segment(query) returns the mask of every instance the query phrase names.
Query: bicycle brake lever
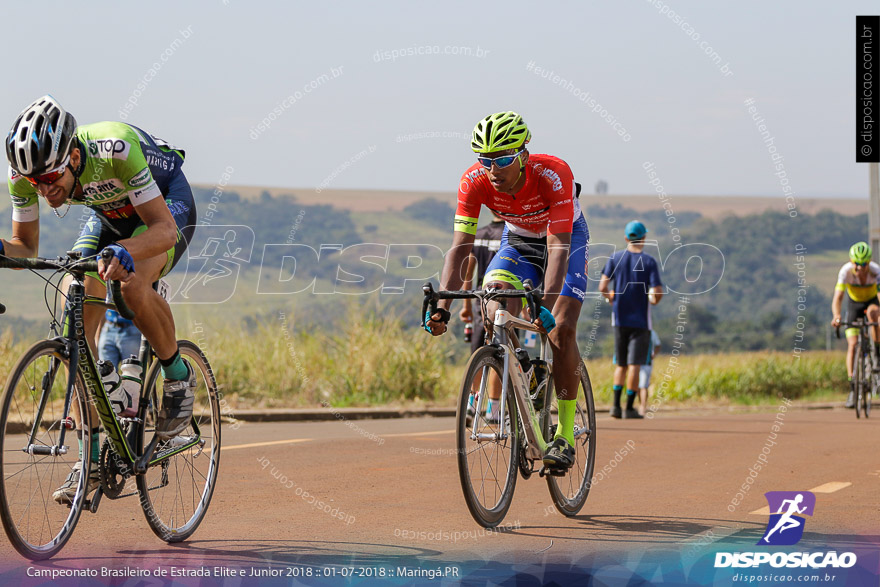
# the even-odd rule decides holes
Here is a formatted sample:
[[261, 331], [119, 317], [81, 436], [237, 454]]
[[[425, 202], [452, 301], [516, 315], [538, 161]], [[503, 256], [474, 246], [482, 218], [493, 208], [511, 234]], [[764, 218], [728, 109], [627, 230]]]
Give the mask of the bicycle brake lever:
[[428, 282], [422, 287], [424, 294], [421, 316], [421, 326], [426, 328], [426, 317], [430, 305], [431, 316], [436, 313], [437, 307], [437, 303], [436, 301], [437, 295], [433, 288], [432, 282]]

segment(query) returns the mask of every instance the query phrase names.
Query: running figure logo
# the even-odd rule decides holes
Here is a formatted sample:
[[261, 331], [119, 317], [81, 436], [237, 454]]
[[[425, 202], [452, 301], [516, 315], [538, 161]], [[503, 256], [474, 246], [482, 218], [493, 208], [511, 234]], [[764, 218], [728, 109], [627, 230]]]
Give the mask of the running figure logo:
[[781, 491], [765, 493], [771, 513], [764, 536], [759, 540], [758, 545], [794, 545], [802, 538], [805, 525], [805, 518], [795, 514], [813, 515], [816, 499], [813, 493], [806, 491], [793, 492]]
[[255, 236], [252, 228], [242, 225], [218, 225], [216, 226], [199, 226], [187, 250], [187, 257], [185, 271], [175, 294], [171, 298], [170, 303], [222, 303], [232, 298], [242, 266], [249, 264], [254, 246]]

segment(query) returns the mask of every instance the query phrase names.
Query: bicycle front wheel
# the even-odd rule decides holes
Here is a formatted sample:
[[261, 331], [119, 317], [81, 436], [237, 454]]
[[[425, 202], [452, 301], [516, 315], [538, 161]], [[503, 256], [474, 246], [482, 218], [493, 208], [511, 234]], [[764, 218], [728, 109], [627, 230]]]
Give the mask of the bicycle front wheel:
[[[159, 443], [154, 454], [159, 455], [193, 443], [198, 442], [149, 467], [144, 475], [137, 476], [137, 485], [144, 514], [153, 532], [166, 542], [180, 542], [193, 534], [205, 516], [216, 484], [220, 453], [220, 413], [216, 382], [206, 356], [195, 344], [189, 341], [178, 341], [180, 354], [192, 367], [196, 375], [195, 397], [192, 423], [177, 436]], [[149, 397], [162, 397], [163, 380], [159, 362], [155, 360], [144, 382]], [[141, 427], [140, 451], [155, 431], [155, 418], [149, 418]]]
[[[487, 381], [493, 377], [501, 378], [503, 373], [503, 361], [497, 356], [501, 352], [496, 346], [485, 346], [475, 352], [468, 363], [462, 384], [456, 422], [458, 469], [464, 497], [470, 513], [477, 523], [486, 528], [495, 527], [503, 520], [511, 504], [516, 482], [520, 448], [516, 434], [518, 429], [514, 395], [507, 390], [504, 413], [486, 414], [488, 395]], [[481, 391], [472, 403], [475, 411], [472, 425], [468, 426], [467, 409], [473, 388]]]
[[854, 376], [855, 382], [855, 411], [857, 419], [861, 419], [861, 413], [863, 398], [865, 392], [867, 373], [871, 371], [865, 369], [867, 359], [862, 352], [861, 345], [857, 349], [857, 353], [855, 361], [855, 371]]
[[[596, 433], [595, 410], [591, 383], [586, 366], [581, 361], [580, 382], [577, 397], [574, 431], [575, 440], [573, 465], [564, 476], [546, 475], [549, 490], [555, 506], [565, 516], [574, 516], [580, 511], [585, 503], [590, 491], [595, 462]], [[557, 399], [552, 387], [552, 380], [545, 397], [545, 411], [547, 424], [544, 430], [545, 438], [550, 442], [557, 426], [550, 424]]]
[[[80, 472], [89, 470], [90, 440], [89, 414], [84, 385], [78, 374], [71, 399], [71, 413], [65, 414], [64, 410], [70, 366], [65, 358], [65, 345], [59, 341], [44, 340], [33, 345], [19, 359], [8, 378], [0, 409], [0, 517], [5, 531], [15, 549], [26, 558], [33, 560], [47, 559], [60, 551], [72, 534], [84, 505], [88, 475]], [[54, 500], [53, 493], [69, 481], [74, 495], [69, 506]], [[65, 424], [65, 416], [75, 415], [79, 420], [78, 430], [65, 430], [64, 445], [60, 444], [60, 433]], [[82, 438], [82, 448], [78, 448], [77, 436]]]
[[[859, 401], [860, 407], [866, 419], [869, 417], [871, 404], [872, 393], [877, 377], [873, 370], [873, 363], [869, 354], [864, 357], [863, 372], [863, 381]], [[857, 405], [857, 410], [860, 408]]]

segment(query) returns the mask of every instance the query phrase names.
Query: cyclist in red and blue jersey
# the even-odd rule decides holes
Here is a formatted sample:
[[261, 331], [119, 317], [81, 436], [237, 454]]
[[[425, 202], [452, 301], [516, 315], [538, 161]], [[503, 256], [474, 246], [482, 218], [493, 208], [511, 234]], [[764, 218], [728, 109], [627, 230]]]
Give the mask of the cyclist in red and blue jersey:
[[[555, 437], [545, 453], [544, 465], [567, 470], [573, 462], [574, 427], [580, 358], [576, 342], [576, 327], [585, 293], [589, 234], [586, 222], [576, 198], [576, 186], [571, 169], [563, 160], [550, 155], [530, 154], [526, 146], [532, 136], [521, 116], [510, 111], [491, 115], [477, 123], [473, 133], [472, 148], [479, 160], [465, 172], [460, 182], [452, 248], [445, 260], [440, 287], [444, 290], [458, 290], [463, 284], [468, 256], [473, 246], [480, 209], [484, 205], [506, 222], [500, 249], [487, 269], [483, 285], [520, 290], [527, 278], [537, 287], [544, 284], [544, 304], [534, 322], [547, 329], [553, 353], [555, 386], [558, 398], [559, 424]], [[428, 318], [426, 327], [435, 337], [446, 331], [450, 301], [440, 300], [437, 313]], [[514, 303], [507, 306], [512, 312]]]
[[[40, 227], [38, 206], [42, 198], [57, 213], [61, 206], [81, 203], [93, 211], [73, 249], [90, 258], [106, 249], [114, 255], [109, 264], [99, 259], [99, 272], [85, 280], [86, 294], [104, 297], [106, 279], [121, 281], [123, 298], [136, 314], [135, 325], [148, 339], [161, 362], [165, 382], [162, 406], [156, 426], [157, 437], [166, 441], [183, 431], [191, 420], [194, 400], [195, 371], [181, 358], [176, 340], [174, 320], [168, 303], [152, 288], [152, 284], [170, 271], [182, 255], [192, 235], [197, 215], [191, 189], [181, 169], [185, 153], [131, 125], [117, 122], [105, 122], [77, 127], [75, 118], [48, 94], [35, 101], [18, 116], [6, 139], [6, 153], [10, 165], [8, 185], [13, 204], [12, 238], [0, 241], [0, 255], [11, 257], [34, 257], [38, 255]], [[93, 305], [84, 307], [86, 337], [95, 352], [95, 333], [105, 310]], [[56, 501], [69, 504], [76, 488], [80, 470], [74, 470], [64, 487], [55, 492]], [[97, 429], [79, 433], [92, 435], [92, 462], [97, 461]], [[89, 477], [89, 492], [101, 484], [94, 466]]]

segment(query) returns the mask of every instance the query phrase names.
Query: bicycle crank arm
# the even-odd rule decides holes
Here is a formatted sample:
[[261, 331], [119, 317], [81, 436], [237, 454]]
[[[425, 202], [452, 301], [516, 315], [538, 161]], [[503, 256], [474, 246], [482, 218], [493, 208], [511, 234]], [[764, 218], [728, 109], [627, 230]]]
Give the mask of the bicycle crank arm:
[[96, 513], [103, 495], [103, 487], [98, 487], [94, 495], [91, 500], [85, 503], [85, 508], [89, 510], [92, 514]]

